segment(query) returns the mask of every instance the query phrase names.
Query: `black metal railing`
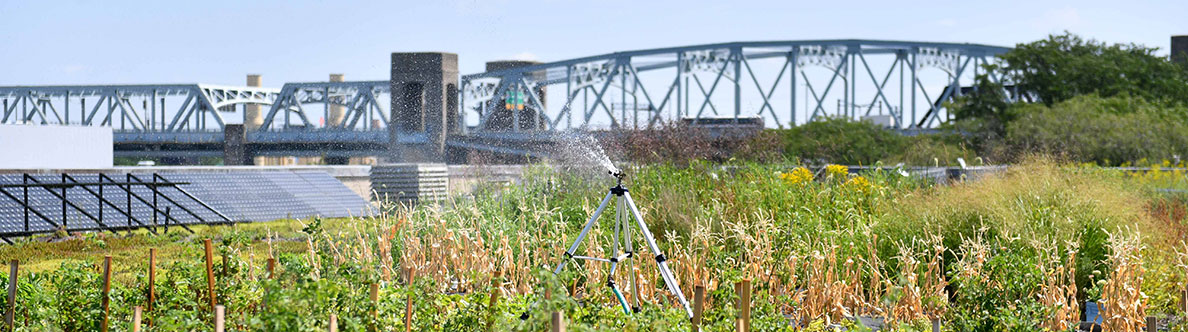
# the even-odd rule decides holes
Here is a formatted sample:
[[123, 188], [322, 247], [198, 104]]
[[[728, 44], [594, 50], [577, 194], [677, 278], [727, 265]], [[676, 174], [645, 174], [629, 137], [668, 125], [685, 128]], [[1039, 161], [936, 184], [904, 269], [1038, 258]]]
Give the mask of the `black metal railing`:
[[[124, 173], [122, 182], [108, 174], [98, 173], [94, 181], [80, 181], [74, 174], [62, 173], [59, 181], [51, 182], [23, 172], [21, 176], [21, 183], [0, 184], [0, 194], [19, 205], [22, 210], [21, 225], [12, 225], [13, 218], [6, 218], [7, 225], [0, 232], [0, 240], [11, 243], [10, 238], [59, 231], [106, 231], [114, 233], [119, 230], [147, 229], [156, 235], [159, 226], [167, 233], [170, 225], [193, 232], [186, 224], [222, 224], [233, 223], [231, 219], [181, 187], [191, 183], [171, 181], [154, 172], [148, 181], [132, 173]], [[36, 194], [42, 191], [49, 194], [49, 199], [60, 201], [61, 219], [56, 219], [39, 209], [38, 204], [30, 200], [30, 191]], [[172, 207], [177, 207], [192, 217], [194, 221], [184, 222], [172, 213]], [[137, 216], [133, 206], [151, 209], [151, 217]], [[76, 218], [93, 224], [71, 225], [70, 210], [76, 211]], [[124, 202], [114, 201], [109, 197], [123, 193]], [[205, 217], [194, 210], [210, 212]], [[31, 222], [46, 224], [31, 227]], [[126, 222], [119, 225], [117, 219], [122, 219]], [[140, 194], [133, 188], [143, 188]], [[170, 204], [160, 204], [162, 199]], [[117, 214], [112, 219], [111, 210]], [[186, 207], [191, 203], [197, 206]]]

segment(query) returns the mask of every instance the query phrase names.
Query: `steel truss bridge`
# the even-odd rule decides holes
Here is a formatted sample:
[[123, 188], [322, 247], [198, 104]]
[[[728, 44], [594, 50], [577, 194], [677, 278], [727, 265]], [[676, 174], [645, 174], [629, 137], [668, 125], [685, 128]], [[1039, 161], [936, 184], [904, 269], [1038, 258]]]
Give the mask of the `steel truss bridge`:
[[[517, 117], [513, 121], [544, 121], [547, 129], [587, 129], [599, 116], [613, 127], [651, 126], [666, 120], [716, 118], [763, 117], [776, 127], [816, 120], [829, 116], [856, 118], [882, 112], [899, 128], [918, 128], [934, 126], [946, 120], [943, 103], [959, 93], [962, 85], [970, 83], [981, 65], [988, 64], [1010, 48], [985, 45], [871, 40], [819, 40], [815, 41], [738, 42], [621, 52], [463, 76], [461, 80], [464, 116], [477, 115], [479, 128], [484, 128], [490, 117], [502, 103], [490, 103], [510, 95], [527, 95], [526, 101], [531, 108], [548, 110], [539, 116]], [[562, 106], [550, 108], [543, 104], [543, 91], [563, 90]], [[927, 69], [937, 69], [929, 79], [924, 79]], [[999, 81], [1000, 77], [990, 73], [992, 80]], [[782, 107], [776, 108], [778, 94]], [[541, 127], [535, 123], [528, 128]]]
[[[0, 87], [0, 100], [3, 104], [0, 124], [108, 126], [113, 128], [117, 156], [182, 157], [222, 156], [223, 130], [229, 116], [240, 116], [234, 123], [240, 123], [248, 106], [256, 105], [266, 112], [259, 130], [247, 133], [248, 141], [275, 148], [261, 150], [259, 155], [323, 155], [340, 156], [373, 155], [383, 147], [358, 150], [362, 147], [388, 144], [387, 126], [389, 81], [362, 81], [355, 82], [286, 83], [281, 89], [253, 87], [186, 84], [78, 86], [28, 86]], [[326, 114], [333, 105], [345, 108], [344, 120], [339, 124], [318, 122], [312, 104], [318, 104]], [[338, 144], [341, 149], [324, 149], [331, 144]]]
[[[458, 148], [525, 154], [502, 141], [541, 142], [565, 133], [613, 128], [645, 128], [667, 122], [752, 118], [761, 117], [768, 127], [786, 127], [830, 117], [859, 118], [878, 115], [888, 125], [904, 129], [929, 128], [949, 120], [943, 103], [960, 94], [987, 65], [1010, 48], [973, 44], [866, 40], [814, 40], [723, 43], [620, 52], [461, 76], [457, 97], [461, 118], [446, 144]], [[388, 81], [285, 83], [280, 89], [255, 87], [190, 84], [75, 86], [1, 86], [2, 124], [111, 126], [115, 131], [116, 156], [161, 157], [222, 156], [223, 125], [238, 122], [249, 107], [261, 107], [264, 114], [258, 130], [248, 130], [246, 141], [256, 145], [254, 155], [298, 155], [353, 156], [382, 154], [391, 143], [424, 143], [424, 133], [398, 132], [396, 140], [389, 140], [390, 86]], [[335, 106], [346, 110], [341, 122], [326, 122]], [[515, 100], [524, 111], [503, 111], [506, 100]], [[987, 74], [994, 82], [1003, 80], [992, 72]]]

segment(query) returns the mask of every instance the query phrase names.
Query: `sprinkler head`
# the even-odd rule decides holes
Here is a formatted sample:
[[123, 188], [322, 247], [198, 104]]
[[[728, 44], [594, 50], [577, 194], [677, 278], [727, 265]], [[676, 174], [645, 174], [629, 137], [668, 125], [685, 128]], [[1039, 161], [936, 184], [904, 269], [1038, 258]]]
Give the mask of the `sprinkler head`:
[[624, 172], [620, 170], [615, 170], [617, 171], [608, 171], [608, 174], [615, 178], [621, 183], [622, 181], [626, 176]]

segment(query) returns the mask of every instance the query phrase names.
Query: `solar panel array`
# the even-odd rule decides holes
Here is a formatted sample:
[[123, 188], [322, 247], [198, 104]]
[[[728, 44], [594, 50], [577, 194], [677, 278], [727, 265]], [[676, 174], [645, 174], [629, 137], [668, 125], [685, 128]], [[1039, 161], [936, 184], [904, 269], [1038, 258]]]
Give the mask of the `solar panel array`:
[[[158, 181], [183, 182], [176, 188], [165, 186], [158, 187], [157, 213], [153, 213], [153, 189], [148, 186], [132, 186], [132, 193], [111, 184], [103, 186], [102, 196], [107, 202], [100, 205], [98, 185], [75, 186], [64, 189], [68, 203], [64, 221], [61, 196], [63, 188], [28, 187], [29, 212], [28, 229], [30, 233], [54, 232], [63, 223], [69, 231], [151, 226], [155, 223], [163, 226], [168, 216], [169, 224], [195, 224], [205, 222], [226, 222], [219, 213], [236, 222], [265, 221], [288, 218], [337, 217], [362, 216], [371, 212], [370, 204], [327, 173], [318, 171], [213, 172], [162, 173]], [[24, 188], [6, 187], [0, 195], [0, 235], [25, 233]], [[91, 183], [100, 182], [99, 174], [72, 174], [66, 182]], [[31, 177], [42, 184], [59, 184], [63, 182], [61, 174], [38, 174]], [[23, 184], [22, 174], [0, 174], [0, 184]], [[128, 182], [126, 173], [110, 173], [102, 182]], [[153, 175], [148, 173], [132, 173], [142, 181], [152, 183]], [[198, 201], [206, 203], [211, 209], [204, 208]], [[130, 203], [131, 213], [126, 213]], [[184, 193], [192, 194], [196, 200]]]

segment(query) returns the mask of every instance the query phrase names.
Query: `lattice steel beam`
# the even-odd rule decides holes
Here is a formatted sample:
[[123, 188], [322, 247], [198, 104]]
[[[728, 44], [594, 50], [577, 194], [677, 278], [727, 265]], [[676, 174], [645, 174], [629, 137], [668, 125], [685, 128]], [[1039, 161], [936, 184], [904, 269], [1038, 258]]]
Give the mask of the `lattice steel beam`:
[[[327, 82], [287, 83], [283, 85], [263, 121], [261, 128], [275, 129], [276, 117], [281, 114], [283, 121], [278, 127], [283, 130], [293, 127], [291, 115], [296, 115], [304, 128], [322, 128], [330, 130], [379, 130], [387, 127], [389, 120], [389, 108], [383, 106], [389, 98], [379, 96], [389, 93], [389, 81], [355, 81], [353, 82]], [[303, 104], [322, 104], [323, 110], [328, 111], [330, 105], [344, 106], [346, 110], [343, 122], [337, 125], [328, 123], [315, 125], [308, 120], [312, 116], [304, 109]], [[322, 118], [327, 119], [330, 117], [324, 114]]]
[[[495, 112], [496, 102], [511, 93], [528, 93], [532, 100], [557, 100], [536, 95], [542, 86], [565, 84], [564, 90], [562, 107], [546, 109], [542, 102], [524, 106], [537, 107], [547, 122], [544, 131], [590, 129], [597, 117], [614, 127], [623, 127], [642, 116], [649, 127], [661, 121], [689, 118], [693, 121], [721, 113], [734, 119], [757, 116], [774, 120], [777, 127], [783, 127], [785, 117], [793, 124], [837, 116], [855, 118], [886, 112], [895, 126], [902, 128], [932, 126], [944, 120], [942, 103], [960, 93], [960, 87], [972, 81], [969, 68], [988, 63], [1010, 48], [976, 44], [967, 44], [849, 39], [836, 40], [738, 42], [619, 52], [461, 76], [462, 123], [475, 112], [479, 123], [468, 130], [478, 132], [504, 130], [487, 126]], [[899, 90], [911, 90], [911, 103], [904, 92], [897, 98], [886, 89], [896, 86], [892, 78], [897, 71], [902, 77], [909, 73], [912, 80], [898, 83]], [[919, 74], [927, 68], [939, 69], [944, 78], [926, 79]], [[944, 87], [933, 100], [926, 86], [943, 81]], [[917, 112], [917, 93], [926, 97], [926, 111], [921, 117]], [[827, 75], [805, 73], [807, 69], [816, 66], [827, 68]], [[813, 105], [796, 105], [802, 91]], [[776, 63], [762, 68], [755, 61], [774, 58]], [[666, 91], [659, 104], [652, 91]], [[833, 111], [825, 106], [835, 98], [839, 105]], [[778, 88], [784, 79], [789, 81], [787, 93]], [[700, 73], [708, 73], [714, 77], [707, 85]], [[777, 105], [786, 101], [787, 111], [777, 111]], [[574, 109], [580, 109], [578, 121], [573, 121]], [[870, 103], [858, 104], [858, 99], [869, 99]], [[797, 117], [799, 111], [808, 114], [805, 118]], [[724, 81], [731, 88], [719, 89]], [[888, 57], [890, 61], [871, 61]], [[773, 73], [774, 79], [762, 78]]]
[[[0, 99], [3, 103], [3, 115], [0, 119], [2, 124], [81, 125], [114, 127], [117, 131], [140, 132], [166, 132], [220, 130], [225, 122], [219, 111], [242, 104], [272, 104], [280, 90], [266, 88], [226, 86], [202, 84], [145, 84], [141, 85], [32, 86], [20, 86], [0, 87]], [[166, 98], [182, 100], [180, 107], [170, 109], [166, 105]], [[214, 120], [215, 127], [206, 126], [209, 120]], [[142, 102], [139, 108], [133, 101], [138, 99]], [[70, 110], [72, 105], [76, 105], [77, 113]], [[88, 97], [92, 102], [88, 108]]]

